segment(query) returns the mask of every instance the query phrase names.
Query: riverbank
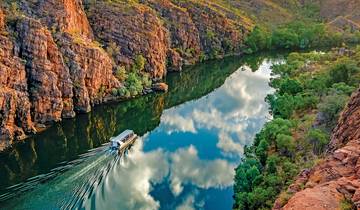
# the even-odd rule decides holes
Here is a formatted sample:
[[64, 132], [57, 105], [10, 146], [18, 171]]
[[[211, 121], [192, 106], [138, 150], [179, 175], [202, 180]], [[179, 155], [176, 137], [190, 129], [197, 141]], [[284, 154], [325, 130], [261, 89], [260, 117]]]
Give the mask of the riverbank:
[[[271, 81], [271, 85], [277, 91], [266, 98], [275, 119], [265, 125], [261, 132], [257, 134], [253, 145], [248, 147], [245, 151], [245, 157], [236, 170], [234, 191], [235, 209], [263, 209], [282, 208], [294, 193], [292, 190], [285, 191], [302, 169], [308, 169], [322, 161], [326, 153], [331, 133], [337, 122], [341, 111], [349, 100], [351, 93], [357, 89], [360, 82], [360, 71], [359, 65], [360, 47], [353, 49], [338, 48], [329, 52], [291, 53], [284, 64], [274, 65], [273, 72], [277, 77]], [[275, 207], [273, 201], [278, 197]]]

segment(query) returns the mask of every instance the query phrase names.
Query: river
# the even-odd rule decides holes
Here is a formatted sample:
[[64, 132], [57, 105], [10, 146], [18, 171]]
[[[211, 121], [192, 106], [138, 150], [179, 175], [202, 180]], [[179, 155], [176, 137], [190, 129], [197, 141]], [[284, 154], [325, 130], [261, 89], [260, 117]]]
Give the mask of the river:
[[[271, 64], [282, 59], [280, 55], [259, 55], [240, 58], [232, 57], [217, 61], [210, 61], [187, 68], [183, 72], [169, 74], [166, 79], [170, 89], [168, 93], [148, 95], [124, 102], [97, 106], [91, 113], [78, 116], [74, 119], [64, 120], [45, 131], [17, 145], [13, 149], [0, 154], [0, 209], [180, 209], [231, 209], [232, 203], [234, 169], [241, 160], [244, 146], [251, 144], [254, 136], [271, 117], [264, 97], [273, 91], [268, 84], [271, 77]], [[105, 144], [111, 138], [126, 129], [133, 129], [140, 137], [122, 158], [109, 153]]]

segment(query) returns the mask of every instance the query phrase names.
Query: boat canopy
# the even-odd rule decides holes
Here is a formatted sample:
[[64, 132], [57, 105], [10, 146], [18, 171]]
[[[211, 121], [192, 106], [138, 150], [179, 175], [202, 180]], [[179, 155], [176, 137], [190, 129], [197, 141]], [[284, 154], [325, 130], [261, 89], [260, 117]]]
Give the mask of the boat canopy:
[[131, 135], [135, 134], [134, 133], [132, 130], [126, 130], [117, 136], [112, 138], [111, 141], [123, 141], [121, 140], [125, 139]]

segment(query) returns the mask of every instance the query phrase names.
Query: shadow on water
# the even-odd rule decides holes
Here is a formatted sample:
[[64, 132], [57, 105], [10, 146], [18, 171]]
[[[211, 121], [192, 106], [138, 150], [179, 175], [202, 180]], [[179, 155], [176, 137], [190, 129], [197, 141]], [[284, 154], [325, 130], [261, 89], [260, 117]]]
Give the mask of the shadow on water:
[[[261, 54], [255, 56], [231, 57], [218, 61], [211, 61], [190, 67], [180, 73], [172, 73], [167, 76], [166, 81], [169, 85], [169, 92], [162, 94], [154, 94], [141, 97], [128, 101], [97, 106], [91, 113], [78, 116], [74, 119], [66, 120], [56, 124], [47, 130], [23, 142], [16, 145], [10, 150], [0, 154], [0, 198], [0, 202], [14, 196], [13, 191], [21, 192], [29, 191], [38, 184], [46, 182], [64, 173], [69, 169], [82, 164], [90, 159], [102, 156], [104, 144], [112, 137], [129, 128], [133, 130], [140, 136], [154, 129], [159, 125], [161, 116], [164, 110], [206, 95], [222, 85], [228, 76], [244, 65], [256, 70], [264, 59], [278, 58], [282, 55]], [[99, 177], [105, 177], [103, 168], [111, 167], [117, 160], [109, 156], [104, 156], [104, 159], [97, 160], [102, 167], [89, 168], [95, 176], [89, 183], [93, 184], [99, 182]], [[83, 193], [83, 189], [93, 189], [86, 187], [78, 186], [79, 191]], [[77, 199], [82, 197], [80, 193]], [[79, 201], [73, 200], [76, 204]]]

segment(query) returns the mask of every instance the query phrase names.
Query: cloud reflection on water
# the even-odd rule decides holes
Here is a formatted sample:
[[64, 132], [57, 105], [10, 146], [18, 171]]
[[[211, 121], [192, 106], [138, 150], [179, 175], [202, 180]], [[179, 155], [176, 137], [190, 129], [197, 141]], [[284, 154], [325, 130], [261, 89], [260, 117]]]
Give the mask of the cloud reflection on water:
[[[165, 111], [162, 116], [160, 125], [152, 132], [143, 137], [144, 143], [138, 142], [123, 162], [111, 172], [103, 183], [105, 193], [113, 194], [119, 196], [102, 196], [100, 190], [94, 194], [92, 199], [96, 200], [95, 204], [87, 203], [87, 205], [94, 205], [100, 209], [108, 209], [115, 206], [121, 209], [164, 209], [168, 208], [177, 209], [194, 209], [203, 208], [205, 204], [204, 196], [200, 197], [201, 191], [212, 189], [222, 190], [231, 187], [233, 183], [234, 169], [242, 154], [244, 145], [250, 144], [255, 134], [270, 117], [268, 113], [268, 106], [264, 101], [265, 96], [272, 91], [267, 84], [270, 78], [270, 68], [271, 62], [264, 61], [259, 70], [253, 73], [247, 66], [233, 73], [226, 81], [224, 85], [203, 98], [183, 104]], [[188, 133], [193, 134], [189, 138], [193, 138], [190, 144], [177, 148], [173, 151], [166, 151], [166, 145], [158, 145], [163, 149], [144, 150], [144, 145], [153, 144], [156, 137], [155, 133], [167, 133], [167, 139], [159, 144], [166, 144], [171, 141], [173, 136]], [[220, 156], [215, 156], [209, 159], [203, 159], [199, 156], [198, 145], [206, 143], [206, 139], [196, 139], [198, 134], [203, 132], [210, 133], [217, 137], [214, 147], [221, 150]], [[173, 200], [164, 207], [162, 202], [157, 199], [157, 194], [162, 190], [156, 190], [160, 185], [167, 188], [172, 195], [165, 195]]]

